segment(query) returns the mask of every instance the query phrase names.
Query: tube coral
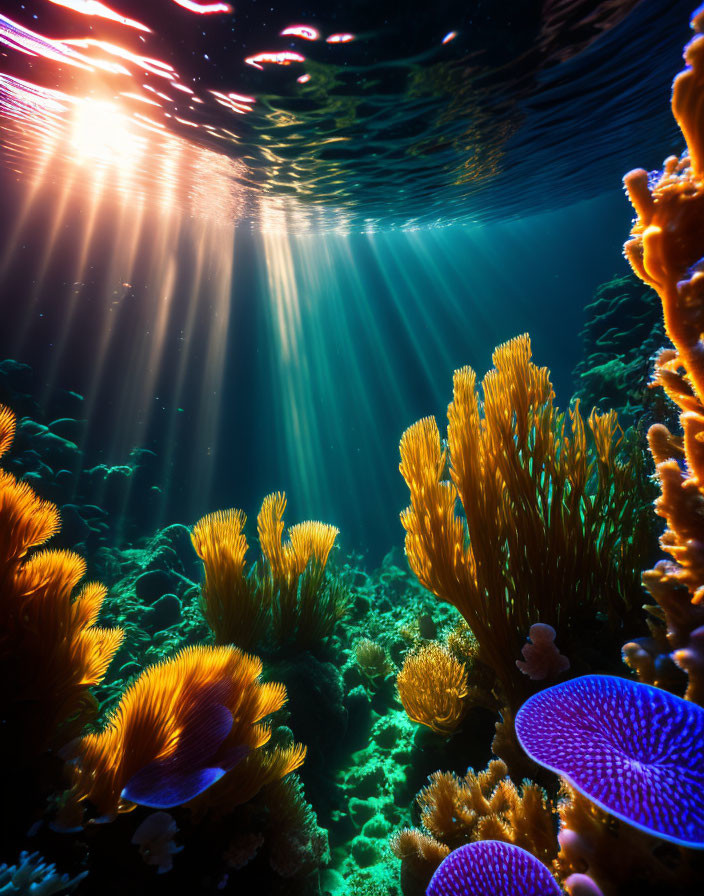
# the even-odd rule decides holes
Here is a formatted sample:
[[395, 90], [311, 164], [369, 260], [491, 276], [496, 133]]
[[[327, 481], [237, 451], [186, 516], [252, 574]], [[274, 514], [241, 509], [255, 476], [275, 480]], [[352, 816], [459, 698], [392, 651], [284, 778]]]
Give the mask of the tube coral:
[[410, 719], [426, 726], [438, 734], [448, 737], [455, 731], [465, 714], [467, 707], [465, 700], [469, 692], [465, 665], [453, 656], [448, 648], [436, 642], [431, 643], [407, 654], [402, 668], [397, 677], [397, 685], [399, 697]]
[[[123, 638], [122, 629], [102, 629], [95, 624], [107, 590], [99, 583], [86, 583], [76, 596], [75, 590], [86, 572], [85, 561], [73, 552], [48, 549], [36, 550], [61, 528], [58, 507], [39, 498], [29, 485], [0, 469], [0, 706], [6, 762], [13, 772], [46, 749], [61, 747], [79, 734], [95, 712], [95, 702], [89, 689], [100, 682]], [[0, 457], [11, 448], [16, 419], [10, 410], [0, 405]]]
[[[607, 614], [612, 630], [617, 630], [624, 612], [640, 603], [635, 558], [642, 507], [634, 467], [621, 456], [622, 438], [615, 414], [592, 412], [586, 426], [577, 406], [569, 412], [570, 423], [554, 406], [548, 369], [534, 366], [527, 334], [498, 347], [493, 356], [494, 367], [482, 381], [483, 403], [478, 398], [475, 373], [468, 366], [455, 372], [453, 400], [448, 409], [447, 449], [443, 447], [435, 419], [426, 417], [409, 428], [402, 436], [400, 470], [410, 490], [411, 505], [401, 514], [408, 562], [421, 583], [441, 599], [457, 607], [478, 640], [477, 662], [492, 669], [503, 706], [514, 712], [530, 690], [515, 664], [529, 627], [536, 617], [556, 630], [561, 647], [572, 658], [589, 631], [597, 611]], [[459, 498], [465, 518], [455, 511]]]
[[278, 492], [264, 498], [256, 523], [263, 557], [250, 571], [245, 571], [245, 557], [248, 547], [244, 527], [247, 519], [242, 511], [233, 509], [209, 514], [197, 522], [192, 531], [192, 544], [204, 564], [205, 576], [201, 592], [203, 612], [219, 644], [234, 644], [245, 649], [252, 649], [267, 638], [277, 644], [292, 644], [301, 649], [310, 648], [331, 634], [344, 609], [344, 600], [336, 582], [326, 580], [326, 565], [338, 533], [335, 527], [313, 520], [290, 527], [285, 542], [283, 516], [286, 505], [285, 494]]
[[[642, 581], [657, 605], [648, 609], [657, 621], [665, 624], [671, 657], [689, 674], [688, 698], [704, 705], [704, 663], [700, 639], [693, 634], [704, 625], [704, 391], [704, 143], [704, 10], [699, 9], [691, 23], [696, 35], [685, 50], [686, 69], [677, 76], [673, 84], [672, 109], [688, 148], [682, 158], [668, 157], [658, 177], [639, 169], [628, 173], [623, 180], [637, 216], [624, 252], [635, 273], [654, 288], [661, 298], [666, 332], [675, 349], [664, 349], [657, 359], [654, 378], [679, 408], [683, 438], [674, 436], [660, 423], [650, 428], [648, 439], [661, 489], [655, 511], [667, 521], [660, 547], [671, 557], [645, 573]], [[636, 667], [637, 654], [631, 649], [627, 652]]]
[[[189, 647], [170, 660], [147, 668], [125, 692], [102, 732], [83, 737], [76, 749], [73, 786], [69, 798], [69, 805], [89, 800], [106, 819], [137, 804], [163, 809], [190, 802], [223, 779], [221, 791], [232, 805], [250, 798], [267, 782], [281, 777], [302, 761], [306, 750], [298, 745], [294, 750], [296, 761], [260, 751], [270, 738], [270, 729], [261, 719], [281, 708], [287, 696], [282, 684], [260, 682], [261, 660], [232, 647]], [[242, 788], [227, 780], [228, 773], [244, 762], [248, 765]]]

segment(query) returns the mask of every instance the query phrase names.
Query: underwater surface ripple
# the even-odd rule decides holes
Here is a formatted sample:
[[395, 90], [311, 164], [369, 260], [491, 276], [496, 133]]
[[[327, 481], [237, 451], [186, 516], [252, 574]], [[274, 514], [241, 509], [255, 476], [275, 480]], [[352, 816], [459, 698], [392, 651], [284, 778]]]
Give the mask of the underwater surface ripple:
[[659, 102], [679, 61], [690, 4], [676, 0], [638, 0], [525, 3], [406, 3], [398, 12], [367, 2], [269, 8], [252, 1], [213, 15], [198, 15], [170, 1], [121, 4], [122, 23], [105, 15], [79, 15], [80, 4], [47, 0], [39, 4], [3, 3], [0, 12], [0, 129], [4, 161], [25, 178], [52, 157], [53, 178], [67, 178], [77, 156], [87, 156], [116, 189], [155, 201], [169, 192], [191, 213], [233, 220], [249, 219], [264, 229], [369, 229], [495, 219], [558, 206], [592, 196], [619, 179], [634, 144], [653, 164], [671, 149], [675, 131], [667, 109]]

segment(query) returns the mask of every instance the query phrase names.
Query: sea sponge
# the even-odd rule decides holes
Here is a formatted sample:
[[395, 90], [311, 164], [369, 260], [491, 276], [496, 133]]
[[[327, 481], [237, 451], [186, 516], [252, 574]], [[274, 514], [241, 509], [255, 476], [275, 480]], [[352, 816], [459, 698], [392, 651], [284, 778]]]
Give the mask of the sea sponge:
[[660, 545], [671, 559], [662, 561], [643, 575], [643, 583], [657, 604], [649, 610], [655, 619], [665, 625], [671, 657], [686, 670], [689, 682], [686, 697], [704, 705], [704, 663], [690, 661], [699, 648], [690, 641], [693, 632], [704, 625], [704, 414], [704, 174], [704, 104], [704, 9], [698, 8], [691, 25], [697, 33], [685, 50], [686, 69], [674, 79], [671, 108], [687, 143], [687, 152], [680, 158], [672, 156], [665, 160], [662, 172], [654, 176], [641, 169], [629, 172], [623, 180], [637, 216], [624, 251], [635, 273], [654, 288], [661, 299], [666, 333], [675, 348], [664, 349], [657, 358], [654, 379], [679, 408], [683, 438], [672, 436], [665, 426], [656, 424], [649, 430], [648, 439], [661, 490], [655, 510], [668, 524]]
[[456, 730], [468, 707], [465, 699], [469, 692], [465, 665], [456, 658], [447, 647], [436, 642], [432, 642], [415, 651], [409, 652], [397, 677], [397, 684], [399, 697], [409, 717], [414, 721], [424, 725], [442, 736], [449, 736]]
[[560, 775], [595, 804], [609, 813], [644, 831], [683, 846], [704, 848], [704, 709], [662, 690], [616, 677], [592, 675], [556, 685], [533, 696], [522, 706], [516, 717], [516, 732], [523, 747], [532, 759]]
[[[423, 418], [402, 435], [400, 470], [410, 490], [411, 504], [401, 515], [409, 564], [423, 586], [460, 611], [479, 643], [476, 662], [489, 667], [497, 678], [502, 702], [511, 715], [533, 688], [514, 665], [530, 625], [536, 618], [560, 631], [561, 646], [569, 656], [593, 637], [596, 612], [605, 614], [609, 622], [599, 636], [608, 643], [609, 633], [617, 644], [624, 613], [641, 605], [637, 573], [638, 540], [631, 537], [645, 513], [636, 474], [628, 455], [621, 455], [622, 436], [615, 414], [592, 412], [586, 424], [576, 406], [566, 415], [556, 410], [548, 371], [531, 363], [530, 339], [524, 334], [495, 349], [493, 367], [482, 381], [483, 401], [479, 399], [475, 373], [468, 366], [455, 372], [453, 400], [448, 409], [447, 449], [443, 445], [435, 419]], [[459, 498], [465, 518], [456, 510]]]
[[427, 891], [427, 896], [561, 896], [560, 888], [548, 869], [525, 849], [504, 842], [486, 840], [463, 846], [450, 854], [442, 863], [434, 874]]
[[[48, 549], [34, 551], [61, 528], [58, 507], [39, 498], [30, 486], [0, 469], [0, 645], [0, 716], [3, 720], [3, 741], [6, 751], [6, 762], [14, 773], [48, 748], [58, 749], [80, 734], [87, 721], [94, 717], [96, 705], [89, 688], [100, 683], [125, 634], [120, 628], [104, 629], [95, 624], [108, 589], [96, 582], [86, 583], [76, 595], [75, 590], [86, 572], [86, 562], [73, 552]], [[10, 448], [15, 430], [15, 418], [10, 410], [0, 405], [0, 457]]]
[[[69, 805], [89, 800], [105, 819], [139, 804], [163, 809], [190, 802], [220, 782], [219, 799], [234, 805], [247, 800], [269, 781], [278, 779], [291, 770], [291, 763], [279, 753], [268, 754], [260, 750], [270, 738], [270, 729], [261, 720], [281, 708], [287, 696], [283, 684], [260, 682], [261, 660], [232, 647], [188, 647], [171, 659], [147, 668], [125, 692], [102, 732], [83, 737], [75, 749], [74, 779], [68, 800]], [[227, 781], [227, 773], [246, 762], [246, 771], [242, 781]], [[295, 751], [300, 765], [306, 750], [299, 746]]]

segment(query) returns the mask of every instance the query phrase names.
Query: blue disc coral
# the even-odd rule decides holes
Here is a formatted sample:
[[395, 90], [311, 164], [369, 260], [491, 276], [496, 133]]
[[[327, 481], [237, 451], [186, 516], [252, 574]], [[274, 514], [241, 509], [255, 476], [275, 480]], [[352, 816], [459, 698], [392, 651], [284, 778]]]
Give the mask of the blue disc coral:
[[590, 675], [575, 679], [542, 691], [527, 700], [516, 716], [516, 731], [522, 747], [534, 761], [564, 777], [571, 785], [607, 812], [648, 833], [687, 847], [704, 848], [704, 708], [654, 687], [611, 676]]
[[560, 889], [546, 866], [527, 851], [517, 846], [499, 841], [487, 840], [465, 845], [454, 851], [443, 861], [431, 879], [425, 896], [560, 896]]

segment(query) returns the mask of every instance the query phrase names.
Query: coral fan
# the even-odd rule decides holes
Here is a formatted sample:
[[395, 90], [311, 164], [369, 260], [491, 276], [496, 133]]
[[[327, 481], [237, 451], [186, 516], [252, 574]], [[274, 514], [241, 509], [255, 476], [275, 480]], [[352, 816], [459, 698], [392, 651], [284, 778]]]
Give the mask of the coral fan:
[[516, 666], [526, 675], [533, 680], [543, 680], [556, 677], [561, 673], [567, 671], [570, 666], [569, 660], [561, 654], [555, 643], [556, 632], [551, 626], [536, 622], [529, 630], [529, 641], [522, 649], [524, 660], [516, 660]]
[[195, 525], [192, 534], [193, 544], [205, 567], [205, 579], [202, 589], [202, 605], [207, 620], [219, 644], [231, 643], [250, 650], [267, 634], [276, 644], [290, 643], [301, 649], [310, 648], [330, 634], [344, 610], [344, 599], [335, 582], [326, 581], [325, 575], [328, 558], [338, 533], [335, 527], [311, 521], [292, 526], [288, 531], [288, 539], [283, 543], [285, 495], [279, 492], [265, 497], [258, 517], [257, 526], [263, 557], [254, 569], [245, 573], [245, 555], [248, 547], [244, 529], [246, 517], [239, 509], [208, 514]]
[[[135, 803], [163, 809], [191, 801], [220, 782], [219, 796], [231, 807], [252, 797], [263, 785], [293, 770], [281, 751], [265, 752], [260, 749], [270, 739], [270, 729], [260, 721], [283, 706], [286, 694], [283, 684], [260, 682], [261, 661], [233, 647], [191, 647], [169, 660], [146, 669], [127, 690], [101, 733], [86, 735], [76, 747], [73, 787], [69, 796], [69, 805], [88, 799], [105, 818], [129, 809]], [[302, 761], [306, 750], [297, 747], [294, 767]], [[246, 765], [246, 772], [228, 780], [228, 772], [236, 771]]]
[[465, 665], [455, 658], [448, 648], [436, 642], [431, 643], [407, 654], [402, 668], [397, 677], [397, 684], [399, 697], [409, 717], [414, 721], [424, 725], [439, 734], [447, 736], [453, 733], [464, 716], [467, 706], [464, 699], [469, 693]]
[[471, 770], [462, 779], [451, 773], [437, 772], [430, 776], [429, 784], [416, 796], [421, 818], [421, 829], [406, 829], [395, 835], [391, 842], [392, 851], [403, 863], [402, 873], [426, 883], [448, 850], [454, 850], [471, 841], [493, 839], [523, 847], [549, 865], [557, 852], [552, 808], [543, 791], [535, 784], [526, 781], [518, 790], [507, 775], [507, 767], [501, 760], [491, 761], [486, 770], [476, 774]]
[[450, 854], [442, 863], [433, 876], [427, 891], [428, 896], [498, 896], [559, 896], [561, 890], [547, 868], [532, 855], [519, 847], [499, 841], [488, 840], [466, 845]]
[[[29, 485], [0, 469], [0, 679], [3, 683], [0, 701], [6, 764], [14, 771], [48, 748], [60, 748], [80, 733], [86, 722], [94, 716], [95, 702], [88, 689], [101, 681], [124, 635], [121, 629], [104, 629], [95, 625], [107, 589], [97, 583], [86, 583], [77, 595], [73, 595], [86, 570], [85, 562], [73, 552], [47, 549], [34, 551], [60, 529], [60, 511], [51, 503], [40, 499]], [[0, 457], [10, 448], [15, 430], [15, 417], [8, 409], [0, 406]]]
[[665, 622], [669, 651], [689, 676], [688, 698], [704, 704], [704, 663], [700, 637], [692, 635], [704, 625], [704, 447], [704, 271], [701, 266], [704, 255], [704, 113], [701, 99], [704, 89], [704, 11], [700, 7], [691, 24], [697, 33], [684, 52], [687, 68], [677, 76], [673, 84], [672, 110], [685, 138], [688, 151], [680, 158], [668, 157], [659, 176], [650, 176], [642, 169], [632, 171], [623, 178], [637, 217], [624, 251], [635, 273], [656, 290], [662, 302], [665, 330], [675, 349], [663, 349], [656, 362], [655, 379], [679, 408], [683, 439], [672, 436], [664, 425], [654, 425], [647, 436], [655, 464], [661, 490], [655, 511], [666, 520], [667, 527], [660, 544], [672, 559], [661, 561], [642, 578], [657, 606], [649, 609], [655, 618]]
[[516, 715], [516, 732], [523, 747], [535, 761], [564, 777], [570, 784], [607, 812], [649, 833], [681, 845], [704, 847], [704, 709], [659, 689], [615, 677], [586, 676], [549, 688], [530, 698]]
[[[597, 610], [606, 613], [615, 632], [628, 611], [639, 604], [639, 584], [634, 571], [639, 548], [637, 535], [643, 510], [633, 468], [620, 457], [621, 436], [615, 414], [591, 414], [586, 428], [578, 407], [570, 411], [571, 433], [567, 431], [566, 416], [555, 409], [548, 371], [531, 363], [530, 338], [522, 335], [497, 348], [493, 356], [494, 368], [482, 380], [484, 402], [479, 402], [474, 371], [467, 367], [455, 372], [453, 400], [448, 409], [448, 448], [444, 450], [435, 420], [427, 417], [410, 427], [401, 438], [401, 472], [410, 489], [411, 505], [402, 514], [408, 560], [419, 581], [440, 599], [454, 605], [464, 617], [479, 642], [477, 661], [490, 667], [498, 681], [501, 701], [512, 713], [529, 692], [526, 678], [518, 672], [515, 662], [531, 622], [537, 617], [559, 630], [562, 648], [573, 658], [593, 627]], [[466, 519], [455, 513], [458, 497]], [[450, 481], [443, 479], [448, 458]]]

